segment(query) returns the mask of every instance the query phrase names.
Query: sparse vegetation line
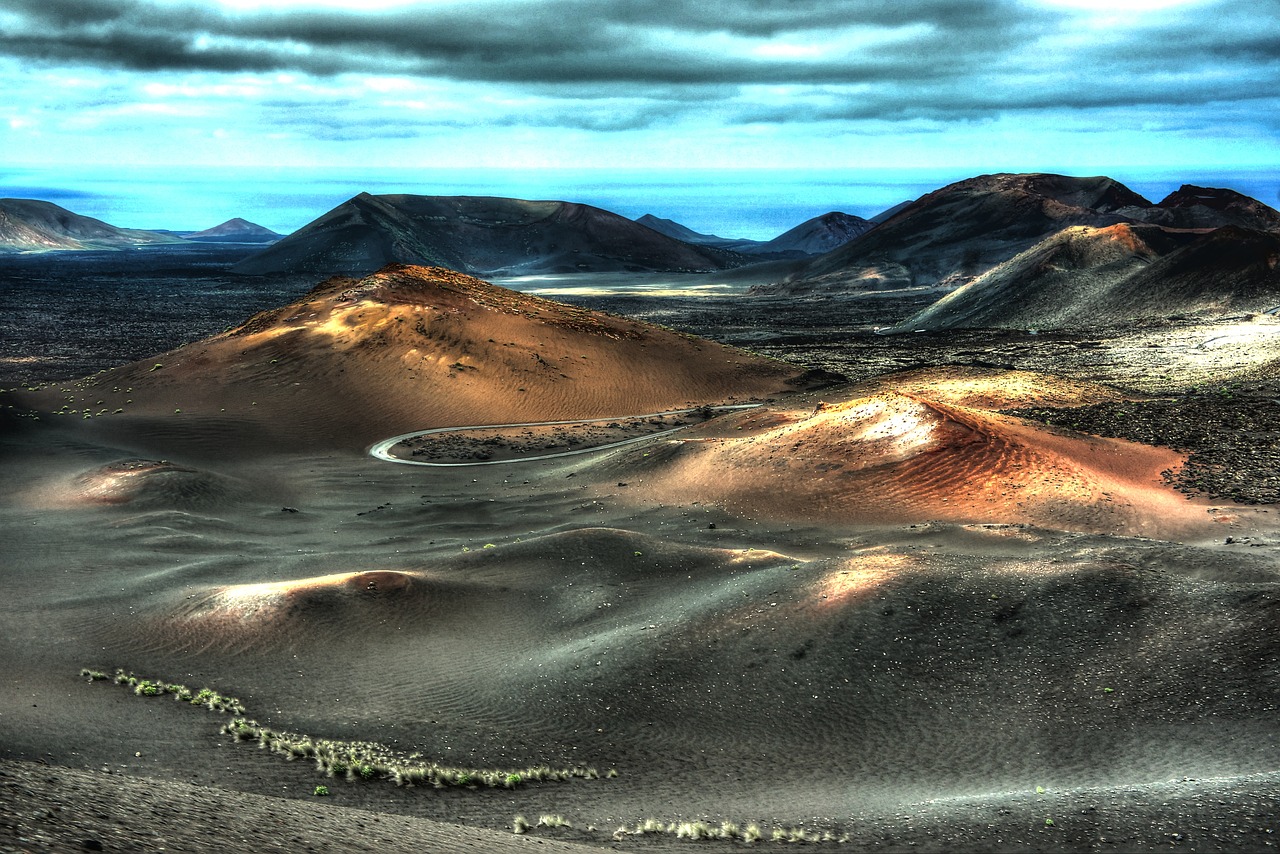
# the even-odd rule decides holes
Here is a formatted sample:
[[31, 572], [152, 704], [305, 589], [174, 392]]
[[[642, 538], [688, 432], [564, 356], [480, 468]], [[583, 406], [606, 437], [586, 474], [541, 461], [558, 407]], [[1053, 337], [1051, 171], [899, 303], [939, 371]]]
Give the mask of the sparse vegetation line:
[[[105, 672], [84, 668], [79, 674], [90, 682], [107, 681], [132, 689], [134, 694], [146, 697], [173, 696], [175, 700], [237, 715], [220, 729], [238, 741], [256, 741], [260, 747], [291, 760], [305, 759], [315, 761], [318, 770], [332, 777], [342, 776], [349, 780], [390, 780], [401, 786], [461, 787], [476, 790], [483, 788], [515, 788], [528, 782], [565, 781], [575, 778], [598, 779], [602, 776], [595, 767], [553, 768], [545, 765], [514, 769], [479, 769], [443, 765], [426, 759], [417, 753], [407, 754], [374, 742], [325, 739], [274, 729], [244, 716], [245, 708], [241, 701], [204, 687], [197, 692], [183, 685], [139, 677], [118, 668], [112, 677]], [[328, 787], [316, 786], [316, 795], [329, 795]], [[618, 775], [614, 768], [602, 775], [611, 779]]]
[[424, 436], [471, 431], [518, 428], [568, 426], [618, 421], [648, 419], [690, 414], [706, 408], [716, 411], [733, 411], [756, 408], [762, 404], [738, 404], [734, 405], [690, 408], [649, 414], [555, 421], [512, 423], [435, 428], [403, 434], [379, 441], [369, 448], [368, 453], [376, 459], [401, 464], [436, 467], [463, 467], [487, 465], [501, 465], [551, 459], [601, 451], [646, 441], [686, 429], [688, 424], [638, 437], [605, 444], [559, 452], [506, 460], [482, 460], [462, 462], [436, 462], [402, 459], [391, 454], [391, 449], [400, 443]]

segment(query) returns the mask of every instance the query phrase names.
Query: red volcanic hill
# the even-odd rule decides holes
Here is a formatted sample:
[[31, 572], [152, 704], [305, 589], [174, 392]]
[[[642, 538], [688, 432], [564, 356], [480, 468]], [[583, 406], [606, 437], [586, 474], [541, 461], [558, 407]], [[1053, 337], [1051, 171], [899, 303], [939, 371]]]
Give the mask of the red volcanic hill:
[[[1205, 524], [1203, 507], [1189, 507], [1184, 497], [1162, 482], [1161, 473], [1182, 461], [1174, 451], [1050, 429], [993, 412], [884, 389], [805, 412], [779, 404], [692, 429], [642, 460], [631, 452], [613, 465], [643, 475], [646, 495], [658, 500], [711, 502], [751, 518], [859, 523], [901, 523], [925, 520], [1034, 524], [1061, 530], [1149, 535], [1179, 531]], [[975, 376], [969, 384], [980, 388], [984, 380]]]
[[747, 263], [743, 257], [720, 248], [687, 244], [613, 213], [587, 205], [556, 201], [533, 201], [493, 197], [394, 195], [374, 196], [363, 192], [268, 248], [232, 268], [242, 274], [264, 274], [300, 271], [365, 274], [390, 263], [428, 264], [472, 274], [502, 275], [626, 271], [702, 271], [726, 269]]
[[29, 199], [0, 199], [0, 251], [87, 250], [116, 249], [153, 244], [182, 243], [177, 237], [144, 230], [120, 228], [97, 219], [76, 214], [51, 202]]
[[1109, 226], [1129, 218], [1117, 212], [1126, 208], [1151, 206], [1149, 201], [1108, 177], [1077, 178], [1050, 174], [999, 174], [981, 176], [949, 185], [912, 202], [873, 229], [809, 263], [781, 283], [753, 288], [756, 293], [801, 294], [932, 286], [957, 287], [1065, 227], [1074, 225]]
[[65, 416], [140, 442], [139, 451], [170, 441], [215, 443], [219, 441], [262, 442], [273, 447], [296, 440], [325, 447], [362, 448], [375, 441], [415, 429], [627, 415], [772, 395], [802, 385], [802, 369], [670, 330], [518, 293], [446, 269], [393, 265], [361, 280], [333, 278], [292, 304], [257, 315], [240, 327], [160, 356], [95, 375], [74, 385], [70, 396], [52, 388], [23, 397], [24, 402]]

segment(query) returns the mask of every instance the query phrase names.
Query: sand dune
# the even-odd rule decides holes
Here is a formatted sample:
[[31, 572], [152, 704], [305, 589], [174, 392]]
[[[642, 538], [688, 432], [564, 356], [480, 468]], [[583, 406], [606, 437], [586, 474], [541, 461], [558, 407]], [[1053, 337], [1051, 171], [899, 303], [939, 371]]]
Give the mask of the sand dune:
[[1023, 521], [1070, 530], [1151, 535], [1206, 525], [1203, 508], [1187, 506], [1185, 498], [1161, 482], [1161, 472], [1179, 465], [1182, 458], [1173, 451], [1050, 430], [1013, 418], [900, 392], [887, 392], [822, 404], [808, 412], [778, 406], [732, 418], [735, 429], [696, 427], [666, 445], [655, 466], [629, 451], [616, 466], [645, 478], [645, 493], [667, 501], [686, 497], [718, 502], [750, 516], [794, 520], [819, 518], [857, 523], [930, 519], [1002, 522]]
[[895, 391], [947, 405], [989, 410], [1000, 410], [1023, 406], [1070, 407], [1126, 399], [1126, 394], [1112, 387], [1099, 383], [1030, 371], [966, 367], [936, 367], [890, 374], [859, 383], [854, 388], [858, 394], [873, 394]]
[[240, 453], [303, 442], [323, 447], [360, 448], [387, 436], [430, 427], [618, 416], [768, 396], [804, 385], [801, 369], [654, 326], [513, 292], [444, 269], [395, 266], [362, 280], [334, 279], [291, 305], [259, 315], [228, 333], [80, 381], [69, 394], [52, 387], [32, 396], [31, 404], [48, 412], [64, 411], [58, 420], [139, 447], [182, 447], [193, 453], [215, 454], [232, 443]]
[[[434, 561], [429, 569], [353, 571], [302, 578], [213, 586], [162, 604], [150, 616], [150, 642], [169, 650], [274, 650], [331, 643], [344, 644], [353, 634], [393, 636], [402, 640], [465, 629], [487, 614], [508, 623], [508, 630], [524, 634], [530, 628], [511, 621], [511, 613], [530, 608], [536, 599], [543, 633], [600, 617], [599, 598], [588, 591], [625, 584], [633, 594], [697, 574], [718, 578], [784, 564], [794, 564], [796, 559], [765, 549], [719, 549], [677, 544], [630, 531], [605, 528], [583, 528], [484, 548]], [[620, 602], [608, 615], [612, 619], [628, 611]], [[571, 589], [575, 583], [583, 587], [582, 593]]]

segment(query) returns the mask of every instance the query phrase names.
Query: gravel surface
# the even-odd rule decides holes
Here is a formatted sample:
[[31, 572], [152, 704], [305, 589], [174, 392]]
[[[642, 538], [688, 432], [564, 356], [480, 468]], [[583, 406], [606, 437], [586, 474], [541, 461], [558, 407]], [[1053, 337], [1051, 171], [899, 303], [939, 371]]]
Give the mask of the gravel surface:
[[1170, 447], [1190, 453], [1187, 464], [1180, 471], [1168, 473], [1167, 480], [1186, 494], [1202, 494], [1243, 504], [1280, 504], [1280, 379], [1238, 381], [1220, 385], [1194, 387], [1178, 397], [1102, 404], [1069, 409], [1026, 408], [1009, 410], [1010, 414], [1077, 431]]

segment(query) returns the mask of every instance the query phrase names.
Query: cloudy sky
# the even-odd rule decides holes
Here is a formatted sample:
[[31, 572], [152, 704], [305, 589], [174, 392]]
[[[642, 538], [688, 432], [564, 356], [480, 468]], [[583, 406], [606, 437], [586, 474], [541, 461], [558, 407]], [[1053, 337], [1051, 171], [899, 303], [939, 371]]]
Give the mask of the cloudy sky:
[[1081, 174], [1191, 168], [1271, 170], [1280, 160], [1280, 0], [362, 0], [0, 0], [0, 148], [5, 166], [200, 166], [583, 168], [928, 168], [944, 172], [1050, 170]]

